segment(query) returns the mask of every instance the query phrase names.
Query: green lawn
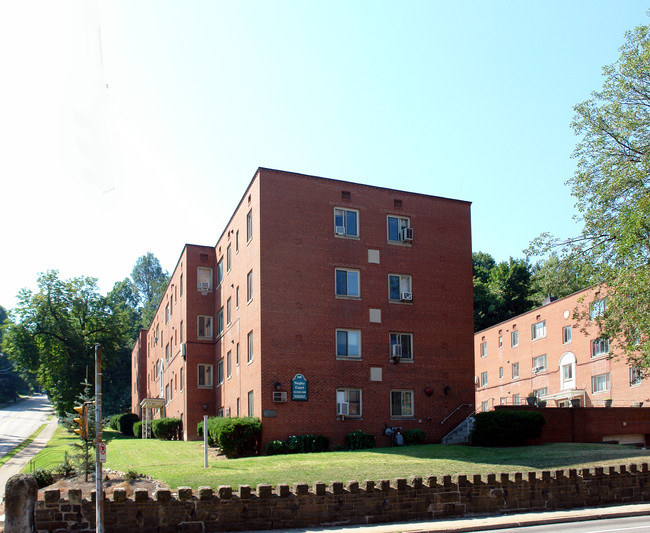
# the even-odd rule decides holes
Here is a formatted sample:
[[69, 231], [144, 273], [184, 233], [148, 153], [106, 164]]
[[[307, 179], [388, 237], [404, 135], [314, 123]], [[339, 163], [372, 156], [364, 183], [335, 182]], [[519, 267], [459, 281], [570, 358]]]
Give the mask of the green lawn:
[[[173, 489], [183, 485], [192, 487], [230, 485], [236, 490], [239, 485], [271, 484], [304, 482], [308, 483], [372, 479], [372, 480], [465, 474], [465, 475], [566, 469], [650, 462], [650, 451], [615, 445], [593, 444], [555, 444], [531, 447], [499, 448], [485, 448], [461, 446], [426, 445], [395, 448], [380, 448], [362, 451], [247, 458], [230, 460], [210, 458], [208, 470], [203, 468], [203, 453], [202, 442], [177, 442], [124, 438], [109, 430], [105, 430], [105, 437], [117, 436], [107, 445], [107, 468], [124, 472], [132, 470], [163, 481]], [[76, 437], [59, 428], [54, 438], [42, 453], [49, 453], [50, 460], [57, 455], [62, 462], [63, 452]]]

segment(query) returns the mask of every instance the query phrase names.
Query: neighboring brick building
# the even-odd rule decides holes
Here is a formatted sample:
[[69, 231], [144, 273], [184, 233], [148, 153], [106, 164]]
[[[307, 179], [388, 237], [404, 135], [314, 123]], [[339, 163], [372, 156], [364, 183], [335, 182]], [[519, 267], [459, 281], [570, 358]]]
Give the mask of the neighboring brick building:
[[625, 357], [617, 358], [615, 344], [600, 337], [597, 324], [595, 320], [579, 321], [574, 318], [574, 310], [589, 309], [589, 316], [593, 317], [603, 311], [606, 304], [606, 295], [597, 288], [589, 288], [545, 305], [475, 334], [476, 404], [479, 410], [490, 410], [496, 405], [525, 404], [531, 392], [548, 402], [548, 406], [568, 406], [571, 399], [579, 398], [582, 406], [593, 407], [605, 406], [605, 399], [611, 399], [613, 407], [638, 406], [640, 402], [650, 403], [650, 381], [642, 380], [637, 369], [629, 367]]
[[[134, 349], [133, 359], [146, 356], [146, 398], [165, 398], [165, 415], [183, 418], [185, 439], [197, 438], [196, 427], [204, 415], [242, 416], [253, 415], [262, 419], [263, 442], [311, 432], [329, 436], [333, 446], [342, 443], [346, 434], [359, 428], [377, 435], [378, 445], [388, 444], [385, 427], [422, 428], [430, 441], [438, 441], [473, 410], [472, 279], [470, 204], [466, 202], [261, 168], [254, 177], [214, 247], [186, 245], [148, 332], [145, 351]], [[142, 395], [133, 396], [133, 411], [138, 413]]]

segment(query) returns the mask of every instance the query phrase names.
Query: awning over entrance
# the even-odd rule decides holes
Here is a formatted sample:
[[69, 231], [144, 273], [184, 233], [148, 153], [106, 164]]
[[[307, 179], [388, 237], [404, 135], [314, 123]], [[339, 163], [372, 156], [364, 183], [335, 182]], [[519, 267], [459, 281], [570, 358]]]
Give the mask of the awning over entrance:
[[165, 402], [164, 398], [145, 398], [140, 403], [142, 410], [142, 438], [146, 439], [151, 437], [151, 421], [153, 418], [153, 409], [159, 409], [161, 418], [165, 416]]
[[585, 405], [586, 393], [585, 389], [571, 389], [569, 390], [565, 390], [558, 393], [543, 396], [538, 399], [542, 400], [551, 401], [557, 401], [570, 400], [576, 398], [581, 398], [583, 407]]

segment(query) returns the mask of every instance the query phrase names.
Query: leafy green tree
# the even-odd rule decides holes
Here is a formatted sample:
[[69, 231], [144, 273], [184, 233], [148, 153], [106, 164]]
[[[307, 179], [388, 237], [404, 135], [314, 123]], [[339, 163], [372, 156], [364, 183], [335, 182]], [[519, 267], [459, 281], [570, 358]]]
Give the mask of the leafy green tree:
[[644, 25], [627, 32], [617, 62], [603, 68], [604, 82], [601, 90], [592, 93], [591, 98], [574, 107], [575, 115], [572, 124], [575, 133], [581, 138], [574, 151], [577, 167], [573, 177], [568, 180], [583, 226], [581, 234], [567, 240], [544, 234], [532, 242], [531, 251], [541, 256], [556, 250], [561, 259], [579, 258], [589, 265], [593, 281], [607, 288], [608, 297], [606, 312], [600, 319], [601, 330], [614, 341], [618, 354], [626, 356], [631, 364], [647, 371], [650, 366], [650, 275], [648, 262], [650, 255], [650, 26]]
[[535, 305], [531, 297], [531, 273], [529, 265], [525, 260], [511, 258], [506, 262], [497, 263], [490, 255], [482, 252], [473, 253], [474, 313], [475, 331], [481, 330], [530, 310]]
[[5, 331], [3, 348], [21, 375], [35, 379], [48, 394], [59, 416], [71, 411], [73, 402], [82, 389], [82, 383], [94, 373], [94, 347], [97, 342], [102, 346], [103, 380], [108, 397], [112, 388], [130, 389], [130, 378], [113, 379], [126, 368], [130, 369], [130, 358], [124, 356], [124, 348], [130, 344], [128, 316], [98, 292], [96, 279], [85, 277], [61, 280], [57, 271], [49, 271], [39, 276], [37, 293], [23, 288], [19, 293], [17, 307], [11, 312], [15, 322], [9, 324]]
[[537, 306], [541, 305], [544, 299], [550, 296], [562, 298], [581, 290], [591, 285], [591, 274], [589, 266], [577, 257], [560, 259], [556, 253], [552, 253], [547, 258], [536, 263], [532, 268], [532, 299]]
[[170, 277], [168, 273], [163, 270], [158, 259], [150, 252], [137, 259], [131, 274], [132, 279], [137, 291], [137, 302], [141, 307], [141, 318], [143, 327], [148, 328], [152, 320], [169, 281]]

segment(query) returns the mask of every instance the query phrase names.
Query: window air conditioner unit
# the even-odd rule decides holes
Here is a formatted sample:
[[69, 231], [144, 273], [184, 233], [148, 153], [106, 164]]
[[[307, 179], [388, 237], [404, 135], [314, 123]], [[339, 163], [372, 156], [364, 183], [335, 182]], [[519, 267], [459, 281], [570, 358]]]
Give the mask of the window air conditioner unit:
[[203, 281], [200, 284], [201, 291], [202, 290], [209, 290], [209, 282]]
[[186, 343], [181, 343], [180, 348], [180, 352], [182, 357], [185, 358], [187, 354], [186, 353]]
[[534, 367], [532, 370], [532, 372], [536, 374], [537, 373], [541, 372], [545, 370], [545, 368], [540, 366], [541, 367]]
[[344, 415], [342, 416], [348, 415], [349, 411], [349, 403], [347, 402], [339, 402], [341, 403], [337, 403], [337, 415]]
[[338, 235], [344, 235], [345, 233], [345, 227], [343, 226], [336, 226], [335, 229], [335, 233]]
[[287, 392], [285, 391], [274, 391], [273, 394], [273, 402], [287, 402]]
[[401, 229], [400, 238], [401, 241], [407, 242], [411, 242], [413, 239], [413, 229], [410, 227], [406, 227]]
[[400, 344], [396, 344], [391, 346], [391, 356], [394, 357], [401, 357], [402, 355], [402, 345]]
[[412, 293], [410, 292], [401, 292], [400, 295], [400, 299], [403, 301], [412, 301]]

